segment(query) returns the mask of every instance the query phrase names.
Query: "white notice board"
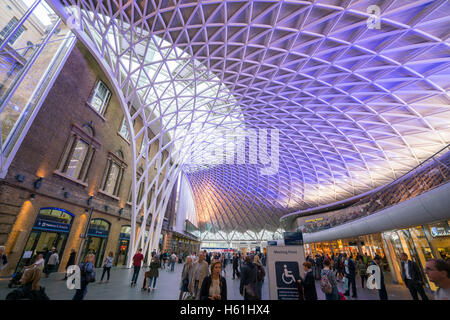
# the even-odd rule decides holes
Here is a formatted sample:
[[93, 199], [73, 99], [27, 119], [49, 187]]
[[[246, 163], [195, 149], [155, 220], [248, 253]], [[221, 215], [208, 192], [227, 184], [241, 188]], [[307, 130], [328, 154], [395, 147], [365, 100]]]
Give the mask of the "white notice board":
[[298, 298], [297, 281], [303, 272], [303, 264], [305, 261], [305, 255], [303, 245], [297, 246], [267, 246], [267, 263], [269, 286], [269, 294], [270, 300], [297, 300]]

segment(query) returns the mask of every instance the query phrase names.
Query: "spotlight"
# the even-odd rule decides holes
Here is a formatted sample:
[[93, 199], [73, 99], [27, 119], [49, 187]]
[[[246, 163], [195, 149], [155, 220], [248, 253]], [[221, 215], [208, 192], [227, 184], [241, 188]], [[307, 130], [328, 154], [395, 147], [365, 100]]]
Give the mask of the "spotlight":
[[109, 207], [110, 206], [106, 205], [105, 204], [104, 209], [107, 213], [109, 208]]
[[17, 174], [16, 177], [15, 177], [18, 182], [24, 182], [26, 177], [25, 176], [21, 174]]
[[92, 204], [92, 202], [93, 196], [90, 196], [87, 201], [88, 206], [91, 206]]
[[34, 187], [37, 189], [39, 189], [41, 187], [43, 179], [41, 176], [40, 178], [35, 181], [34, 183]]
[[35, 193], [31, 193], [33, 194], [30, 194], [30, 199], [31, 201], [35, 199], [36, 198], [36, 194]]
[[70, 192], [64, 192], [64, 198], [69, 198], [70, 194]]
[[123, 208], [120, 208], [119, 213], [119, 215], [122, 215], [123, 213]]

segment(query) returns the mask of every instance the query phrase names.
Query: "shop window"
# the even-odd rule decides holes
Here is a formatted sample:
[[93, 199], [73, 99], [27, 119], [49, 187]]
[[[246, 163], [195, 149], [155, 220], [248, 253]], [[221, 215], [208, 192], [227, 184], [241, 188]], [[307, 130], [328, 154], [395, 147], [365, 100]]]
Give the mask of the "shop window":
[[100, 144], [94, 137], [94, 130], [88, 123], [82, 128], [74, 124], [72, 127], [71, 134], [69, 138], [61, 160], [56, 172], [68, 177], [86, 183], [88, 171], [96, 149], [100, 148]]
[[116, 154], [110, 153], [108, 154], [107, 165], [105, 169], [104, 178], [103, 178], [101, 190], [106, 193], [110, 195], [119, 196], [120, 188], [124, 173], [127, 166], [123, 158], [123, 154], [120, 150]]
[[111, 95], [111, 93], [107, 86], [101, 81], [99, 80], [97, 83], [91, 98], [89, 102], [90, 106], [94, 108], [97, 112], [103, 115], [106, 109], [106, 107], [110, 99]]

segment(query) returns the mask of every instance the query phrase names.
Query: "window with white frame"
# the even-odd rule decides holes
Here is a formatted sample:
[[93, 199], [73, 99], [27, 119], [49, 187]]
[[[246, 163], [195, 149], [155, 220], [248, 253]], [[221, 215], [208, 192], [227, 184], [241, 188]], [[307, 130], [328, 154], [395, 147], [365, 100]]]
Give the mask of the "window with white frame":
[[125, 120], [125, 116], [122, 121], [121, 127], [120, 128], [119, 133], [122, 137], [128, 141], [130, 141], [130, 134], [127, 126]]
[[97, 112], [103, 115], [107, 105], [111, 96], [111, 93], [107, 86], [101, 81], [99, 80], [97, 83], [89, 103]]
[[127, 166], [123, 159], [123, 154], [120, 150], [116, 154], [110, 153], [108, 155], [107, 165], [105, 171], [104, 177], [102, 182], [102, 186], [101, 190], [106, 193], [115, 196], [119, 195], [121, 183], [123, 178], [124, 172]]
[[82, 182], [86, 182], [89, 168], [96, 149], [100, 148], [100, 144], [94, 137], [94, 130], [87, 124], [82, 127], [74, 124], [72, 127], [71, 133], [63, 155], [57, 170], [57, 172], [61, 173], [66, 176]]
[[[6, 37], [6, 36], [10, 31], [10, 30], [14, 28], [18, 22], [18, 19], [14, 17], [13, 17], [3, 29], [1, 30], [0, 35], [2, 39]], [[13, 44], [20, 36], [24, 31], [25, 30], [23, 26], [21, 26], [14, 34], [10, 39], [9, 42], [9, 44]]]

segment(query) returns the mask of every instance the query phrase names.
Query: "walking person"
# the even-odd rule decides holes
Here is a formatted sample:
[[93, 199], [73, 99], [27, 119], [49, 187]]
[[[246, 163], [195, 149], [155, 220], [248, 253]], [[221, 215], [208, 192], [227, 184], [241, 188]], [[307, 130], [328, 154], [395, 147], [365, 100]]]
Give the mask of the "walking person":
[[345, 260], [344, 265], [344, 269], [345, 275], [348, 280], [348, 288], [346, 292], [344, 293], [345, 297], [350, 295], [350, 287], [352, 290], [352, 298], [357, 298], [356, 283], [356, 271], [355, 264], [350, 253], [347, 259], [347, 255], [345, 252], [344, 256]]
[[258, 295], [262, 300], [262, 288], [264, 280], [266, 273], [264, 268], [260, 260], [260, 258], [257, 254], [256, 256], [255, 254], [253, 263], [256, 265], [257, 269], [257, 281]]
[[5, 246], [0, 246], [0, 272], [5, 269], [8, 263], [7, 257], [5, 253]]
[[189, 255], [186, 259], [186, 263], [184, 264], [182, 272], [181, 279], [180, 291], [179, 300], [183, 300], [184, 295], [188, 293], [192, 294], [193, 293], [191, 285], [192, 281], [194, 268], [193, 265], [192, 259]]
[[414, 301], [415, 300], [419, 300], [418, 292], [423, 300], [429, 300], [426, 294], [423, 287], [424, 282], [421, 274], [419, 268], [415, 262], [408, 259], [408, 255], [404, 252], [400, 254], [402, 279], [409, 290]]
[[450, 262], [442, 259], [431, 259], [426, 262], [425, 272], [428, 276], [430, 280], [436, 284], [439, 287], [437, 291], [435, 291], [435, 300], [450, 300]]
[[209, 271], [208, 264], [205, 260], [205, 256], [203, 252], [200, 252], [198, 256], [198, 261], [194, 263], [194, 268], [192, 281], [191, 285], [193, 289], [196, 301], [200, 299], [200, 292], [204, 279], [209, 275]]
[[102, 283], [105, 273], [107, 273], [107, 279], [106, 283], [108, 283], [110, 278], [110, 271], [114, 260], [114, 256], [112, 251], [111, 250], [106, 258], [105, 257], [104, 263], [103, 270], [100, 282], [98, 283], [100, 284]]
[[224, 301], [227, 300], [227, 288], [226, 281], [225, 277], [221, 277], [222, 267], [222, 262], [217, 260], [211, 262], [211, 274], [205, 278], [202, 284], [200, 292], [200, 300], [220, 300]]
[[51, 252], [52, 252], [48, 260], [47, 266], [46, 266], [45, 270], [46, 278], [48, 278], [50, 274], [56, 270], [59, 263], [59, 256], [57, 252], [55, 247], [53, 247]]
[[73, 300], [83, 300], [87, 293], [87, 287], [89, 283], [94, 282], [95, 282], [95, 267], [94, 269], [95, 255], [91, 253], [86, 255], [84, 262], [79, 265], [81, 273], [80, 281], [81, 283], [80, 289], [76, 289], [76, 291], [72, 299]]
[[244, 300], [260, 300], [260, 297], [258, 296], [257, 283], [257, 269], [255, 264], [251, 262], [251, 259], [249, 255], [247, 255], [244, 260], [245, 261], [241, 269], [240, 289], [240, 293], [244, 298]]
[[384, 279], [384, 275], [382, 269], [382, 260], [380, 256], [378, 255], [376, 255], [373, 260], [372, 263], [372, 265], [376, 265], [379, 267], [380, 271], [380, 278], [381, 276], [380, 282], [381, 288], [379, 289], [378, 290], [380, 300], [388, 300], [388, 297], [385, 285]]
[[237, 254], [235, 253], [234, 253], [232, 261], [233, 273], [233, 275], [232, 279], [234, 280], [236, 275], [239, 279], [240, 276], [240, 273], [238, 269], [239, 265], [239, 258]]
[[303, 290], [303, 300], [311, 301], [318, 300], [317, 295], [314, 276], [313, 277], [312, 267], [311, 263], [307, 261], [303, 263], [304, 271], [304, 276], [297, 280], [298, 284], [300, 285]]
[[339, 293], [337, 286], [337, 281], [333, 271], [330, 268], [330, 261], [326, 259], [323, 263], [323, 268], [321, 274], [321, 278], [320, 283], [322, 292], [324, 292], [326, 297], [326, 300], [340, 300]]
[[142, 248], [139, 248], [138, 252], [133, 256], [133, 264], [134, 270], [131, 282], [131, 286], [136, 285], [139, 273], [144, 257], [142, 253]]
[[170, 271], [174, 272], [172, 271], [174, 271], [174, 267], [177, 259], [177, 257], [174, 251], [170, 257]]
[[67, 280], [67, 270], [71, 265], [75, 265], [76, 253], [75, 249], [73, 248], [72, 247], [65, 269], [66, 270], [65, 277], [61, 280]]
[[147, 283], [148, 287], [143, 289], [148, 289], [148, 293], [151, 290], [156, 290], [156, 283], [157, 279], [159, 276], [159, 269], [161, 265], [160, 264], [159, 259], [156, 258], [158, 257], [153, 257], [149, 267], [148, 278], [149, 278]]
[[[22, 286], [16, 289], [11, 292], [6, 296], [6, 300], [49, 300], [49, 298], [45, 292], [45, 288], [39, 285], [42, 273], [42, 268], [38, 267], [34, 267], [29, 269], [21, 280]], [[43, 254], [38, 255], [43, 257]]]
[[366, 282], [368, 277], [367, 274], [367, 264], [365, 264], [362, 256], [361, 256], [358, 261], [356, 265], [356, 268], [360, 276], [361, 280], [361, 285], [364, 290], [364, 285]]

